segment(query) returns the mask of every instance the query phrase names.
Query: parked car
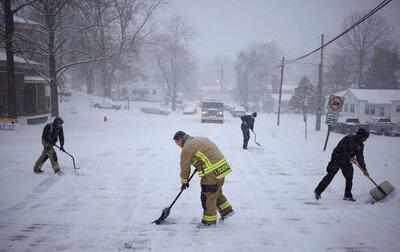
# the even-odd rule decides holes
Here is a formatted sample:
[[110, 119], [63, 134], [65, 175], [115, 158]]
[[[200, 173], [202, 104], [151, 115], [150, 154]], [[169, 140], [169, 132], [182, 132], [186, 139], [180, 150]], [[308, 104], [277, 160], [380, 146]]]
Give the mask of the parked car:
[[171, 112], [167, 109], [154, 106], [150, 106], [152, 107], [141, 107], [140, 110], [144, 113], [148, 113], [162, 115], [169, 115], [170, 113]]
[[240, 117], [246, 114], [246, 111], [244, 107], [242, 106], [233, 106], [231, 110], [230, 111], [233, 117]]
[[359, 118], [357, 117], [340, 117], [339, 116], [338, 121], [335, 125], [331, 125], [331, 131], [333, 131], [345, 134], [352, 134], [356, 133], [358, 129], [362, 128], [367, 130], [369, 129], [369, 125], [360, 123]]
[[121, 105], [120, 105], [108, 98], [100, 98], [92, 97], [90, 102], [90, 106], [101, 109], [112, 109], [119, 110], [121, 107]]
[[192, 102], [188, 102], [188, 104], [187, 102], [183, 110], [183, 114], [196, 114], [197, 112], [197, 108], [196, 104]]
[[371, 122], [369, 124], [369, 128], [371, 132], [381, 135], [389, 135], [393, 136], [400, 135], [399, 128], [399, 126], [392, 122], [390, 118], [376, 117], [378, 118], [373, 118]]
[[202, 107], [201, 122], [216, 122], [223, 123], [224, 121], [224, 105], [223, 101], [213, 100], [204, 100], [202, 103]]

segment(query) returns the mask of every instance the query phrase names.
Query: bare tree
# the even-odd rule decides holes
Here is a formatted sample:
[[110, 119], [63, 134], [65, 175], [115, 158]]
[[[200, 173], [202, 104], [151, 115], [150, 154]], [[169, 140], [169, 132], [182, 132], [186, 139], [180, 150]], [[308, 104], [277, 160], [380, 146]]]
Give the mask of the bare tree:
[[[371, 53], [374, 47], [390, 39], [392, 33], [392, 29], [383, 17], [377, 14], [371, 16], [362, 23], [343, 36], [338, 42], [340, 46], [344, 51], [344, 53], [354, 56], [355, 60], [355, 64], [357, 67], [356, 71], [358, 76], [357, 81], [358, 88], [363, 87], [363, 76], [365, 68]], [[343, 29], [346, 29], [363, 17], [367, 13], [356, 11], [345, 18], [343, 25]]]
[[7, 117], [13, 118], [17, 118], [16, 92], [15, 77], [14, 49], [13, 41], [14, 33], [14, 15], [21, 9], [36, 1], [26, 1], [21, 3], [20, 5], [13, 8], [11, 0], [1, 0], [2, 7], [4, 14], [4, 28], [2, 25], [0, 28], [0, 33], [4, 39], [2, 39], [2, 43], [6, 50], [7, 66], [7, 72], [8, 92], [7, 96], [8, 102], [7, 101], [8, 113]]
[[327, 67], [327, 71], [324, 78], [325, 78], [326, 85], [324, 85], [324, 94], [331, 94], [336, 92], [350, 87], [352, 83], [351, 59], [348, 55], [344, 55], [339, 52], [332, 55], [331, 59], [331, 63]]
[[168, 87], [169, 95], [172, 99], [171, 107], [174, 112], [176, 109], [176, 102], [178, 89], [184, 90], [191, 82], [190, 79], [194, 74], [195, 64], [193, 57], [188, 47], [188, 42], [194, 37], [194, 30], [188, 25], [186, 20], [181, 16], [173, 16], [164, 26], [164, 31], [157, 35], [156, 42], [155, 55], [160, 72], [164, 81]]
[[[84, 18], [88, 24], [97, 24], [88, 29], [88, 35], [91, 39], [89, 41], [91, 47], [103, 54], [113, 52], [113, 56], [109, 61], [99, 63], [101, 69], [103, 93], [105, 97], [111, 97], [111, 88], [122, 75], [129, 64], [136, 60], [136, 53], [141, 42], [150, 32], [147, 28], [155, 12], [163, 2], [163, 0], [153, 0], [149, 1], [143, 0], [101, 0], [97, 1], [85, 0], [75, 2], [80, 8]], [[118, 72], [118, 78], [115, 76]]]
[[271, 70], [279, 59], [280, 52], [275, 43], [262, 43], [258, 44], [253, 44], [240, 53], [238, 57], [236, 67], [238, 86], [241, 99], [245, 106], [248, 106], [248, 101], [257, 101], [261, 99], [267, 91], [267, 85], [270, 84], [271, 74]]
[[[111, 55], [98, 58], [95, 58], [85, 53], [74, 48], [64, 48], [69, 38], [72, 37], [74, 32], [78, 32], [87, 28], [85, 27], [75, 27], [69, 24], [68, 20], [73, 17], [67, 9], [70, 8], [70, 0], [38, 0], [30, 4], [31, 8], [31, 12], [27, 14], [32, 16], [38, 23], [39, 28], [35, 31], [42, 35], [37, 38], [33, 38], [22, 33], [18, 34], [19, 39], [25, 43], [18, 47], [18, 51], [28, 64], [30, 63], [26, 58], [25, 54], [34, 54], [42, 58], [42, 61], [47, 61], [48, 70], [45, 74], [31, 65], [32, 68], [38, 73], [50, 84], [51, 94], [51, 116], [58, 116], [59, 112], [58, 105], [58, 85], [59, 79], [65, 71], [77, 65], [107, 59]], [[33, 47], [26, 49], [23, 46], [28, 44]], [[66, 62], [62, 59], [68, 58], [73, 60]]]

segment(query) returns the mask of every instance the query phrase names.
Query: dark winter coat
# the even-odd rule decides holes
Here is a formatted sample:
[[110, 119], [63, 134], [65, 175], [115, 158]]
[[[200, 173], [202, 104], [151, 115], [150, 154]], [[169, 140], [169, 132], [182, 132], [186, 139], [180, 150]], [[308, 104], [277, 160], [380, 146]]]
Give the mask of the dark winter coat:
[[245, 115], [241, 117], [242, 122], [241, 127], [243, 131], [243, 129], [247, 130], [249, 129], [253, 130], [254, 124], [255, 120], [254, 122], [254, 117], [250, 115]]
[[333, 151], [332, 156], [332, 160], [342, 164], [349, 164], [351, 159], [351, 158], [356, 157], [358, 163], [364, 170], [366, 167], [363, 153], [364, 147], [364, 143], [363, 145], [362, 137], [355, 135], [347, 135], [340, 141]]
[[60, 146], [61, 148], [64, 144], [64, 135], [62, 126], [58, 127], [57, 126], [57, 121], [55, 120], [54, 119], [53, 123], [50, 123], [45, 126], [43, 130], [42, 137], [42, 138], [44, 141], [53, 145], [57, 143], [58, 139], [60, 140]]

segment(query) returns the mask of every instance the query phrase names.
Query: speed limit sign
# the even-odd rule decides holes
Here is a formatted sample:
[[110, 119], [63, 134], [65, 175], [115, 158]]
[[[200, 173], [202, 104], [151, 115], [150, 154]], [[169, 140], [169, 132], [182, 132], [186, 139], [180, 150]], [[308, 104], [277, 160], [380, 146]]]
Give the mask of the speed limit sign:
[[329, 95], [328, 105], [327, 107], [329, 111], [336, 112], [341, 112], [343, 107], [344, 101], [344, 97], [337, 96], [331, 95], [330, 97]]
[[326, 120], [325, 123], [329, 125], [335, 125], [337, 122], [339, 114], [340, 113], [336, 112], [329, 111], [326, 116]]

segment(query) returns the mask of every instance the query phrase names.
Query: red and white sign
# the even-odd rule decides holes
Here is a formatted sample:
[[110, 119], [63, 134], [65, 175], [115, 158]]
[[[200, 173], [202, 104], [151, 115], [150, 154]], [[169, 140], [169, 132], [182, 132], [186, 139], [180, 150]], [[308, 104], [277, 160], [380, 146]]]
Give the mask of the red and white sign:
[[344, 102], [344, 97], [336, 96], [332, 95], [329, 97], [328, 104], [328, 110], [334, 112], [338, 112], [342, 111], [343, 106]]

